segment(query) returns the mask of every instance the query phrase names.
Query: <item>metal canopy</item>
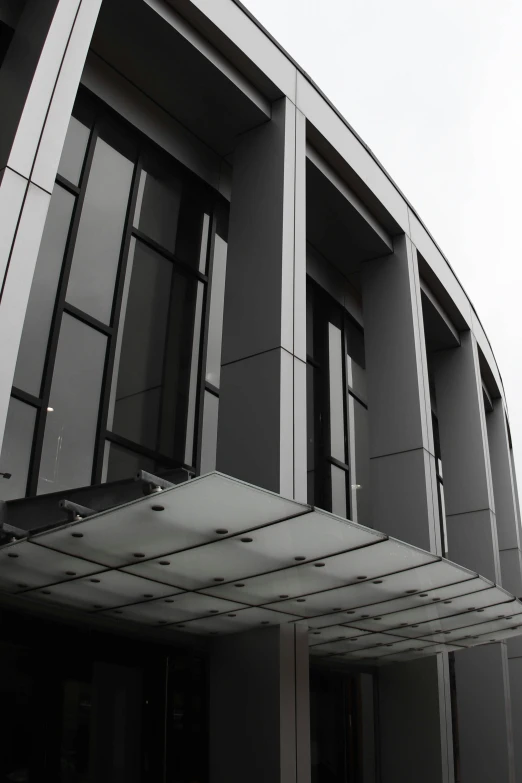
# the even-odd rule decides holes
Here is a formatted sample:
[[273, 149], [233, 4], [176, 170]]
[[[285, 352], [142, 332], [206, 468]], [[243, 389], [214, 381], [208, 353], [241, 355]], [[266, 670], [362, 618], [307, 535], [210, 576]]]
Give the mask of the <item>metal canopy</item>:
[[522, 634], [522, 603], [506, 591], [473, 572], [434, 555], [337, 516], [285, 498], [218, 473], [212, 473], [138, 500], [0, 547], [0, 590], [48, 603], [111, 617], [163, 628], [166, 638], [172, 629], [192, 634], [217, 635], [232, 633], [264, 625], [292, 622], [308, 626], [312, 654], [333, 659], [384, 663], [458, 650]]

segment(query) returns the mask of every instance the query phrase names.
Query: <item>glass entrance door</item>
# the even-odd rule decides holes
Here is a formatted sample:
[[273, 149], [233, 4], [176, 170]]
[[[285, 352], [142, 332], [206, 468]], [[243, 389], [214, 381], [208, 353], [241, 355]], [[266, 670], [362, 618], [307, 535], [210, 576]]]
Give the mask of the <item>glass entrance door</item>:
[[0, 783], [207, 783], [207, 694], [205, 661], [188, 651], [181, 653], [156, 645], [94, 632], [85, 632], [20, 616], [0, 615], [0, 720], [3, 730], [0, 742]]

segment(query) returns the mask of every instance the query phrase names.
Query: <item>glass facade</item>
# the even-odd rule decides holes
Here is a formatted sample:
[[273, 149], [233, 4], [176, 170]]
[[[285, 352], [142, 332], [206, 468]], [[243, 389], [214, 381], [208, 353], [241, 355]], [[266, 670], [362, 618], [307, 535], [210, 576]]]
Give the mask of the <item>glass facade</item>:
[[183, 466], [197, 473], [200, 461], [208, 471], [215, 468], [221, 341], [227, 242], [228, 206], [221, 197], [88, 93], [81, 90], [70, 121], [36, 267], [18, 357], [1, 464], [10, 477], [0, 483], [0, 498], [9, 499], [131, 477], [141, 468], [158, 473]]
[[0, 638], [0, 710], [4, 738], [0, 748], [0, 781], [31, 783], [200, 783], [208, 782], [208, 686], [207, 663], [200, 655], [145, 641], [132, 640], [107, 633], [82, 630], [34, 618], [2, 611]]
[[369, 486], [368, 414], [366, 401], [364, 343], [363, 331], [346, 310], [309, 278], [307, 289], [307, 363], [308, 501], [313, 504], [363, 524], [370, 525]]
[[310, 722], [311, 744], [311, 783], [376, 783], [376, 744], [374, 712], [374, 676], [368, 673], [346, 674], [312, 667], [310, 673]]

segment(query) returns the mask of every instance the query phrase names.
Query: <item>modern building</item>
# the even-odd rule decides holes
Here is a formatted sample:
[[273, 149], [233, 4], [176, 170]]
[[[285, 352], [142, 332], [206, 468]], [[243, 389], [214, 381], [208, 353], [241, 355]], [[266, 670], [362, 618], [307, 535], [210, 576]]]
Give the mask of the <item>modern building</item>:
[[520, 521], [509, 424], [501, 376], [480, 320], [455, 274], [413, 208], [365, 144], [310, 79], [237, 0], [0, 0], [0, 435], [0, 714], [0, 781], [96, 783], [522, 783], [522, 583]]

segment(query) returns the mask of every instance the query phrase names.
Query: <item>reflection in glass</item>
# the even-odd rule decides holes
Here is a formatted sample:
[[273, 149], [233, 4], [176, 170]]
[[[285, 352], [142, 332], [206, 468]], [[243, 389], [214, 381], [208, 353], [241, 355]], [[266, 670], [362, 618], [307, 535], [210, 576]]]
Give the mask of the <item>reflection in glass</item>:
[[67, 302], [86, 312], [104, 323], [110, 322], [116, 276], [121, 247], [124, 224], [133, 170], [133, 163], [117, 151], [102, 139], [98, 138], [90, 171], [75, 247], [67, 293]]
[[111, 408], [109, 414], [108, 429], [143, 446], [183, 461], [190, 385], [192, 353], [192, 339], [196, 302], [196, 282], [176, 272], [169, 261], [142, 243], [133, 239], [129, 253], [113, 380]]
[[346, 518], [347, 516], [347, 497], [346, 486], [347, 472], [334, 465], [331, 465], [331, 486], [332, 506], [331, 510], [333, 513]]
[[174, 252], [175, 248], [181, 199], [182, 185], [181, 178], [172, 172], [171, 166], [161, 167], [157, 166], [151, 171], [143, 169], [140, 176], [134, 221], [134, 226], [168, 250]]
[[329, 372], [330, 431], [330, 452], [331, 456], [343, 462], [346, 462], [345, 447], [344, 418], [344, 393], [342, 363], [342, 334], [339, 328], [330, 322], [328, 328]]
[[371, 526], [371, 517], [369, 487], [370, 460], [369, 455], [368, 428], [368, 410], [350, 395], [350, 410], [353, 416], [354, 459], [351, 463], [352, 469], [351, 476], [352, 506], [356, 511], [357, 517], [356, 521], [360, 524]]
[[139, 470], [144, 470], [153, 474], [157, 474], [156, 464], [153, 460], [131, 451], [113, 443], [107, 441], [105, 445], [104, 473], [103, 482], [108, 482], [131, 478], [135, 477]]
[[315, 390], [315, 371], [312, 365], [307, 364], [307, 465], [307, 502], [313, 506], [315, 503], [315, 485], [316, 477], [315, 473], [316, 467], [315, 463], [316, 445], [315, 422], [316, 413]]
[[81, 174], [90, 133], [90, 129], [73, 116], [71, 116], [61, 157], [58, 169], [58, 173], [74, 185], [78, 185]]
[[43, 234], [31, 288], [18, 355], [14, 379], [15, 386], [35, 396], [39, 396], [48, 340], [68, 233], [75, 201], [75, 197], [57, 184], [53, 191]]
[[227, 243], [216, 233], [214, 245], [211, 292], [207, 347], [206, 374], [206, 380], [219, 389], [220, 382], [221, 358], [222, 334], [226, 271]]
[[196, 301], [192, 339], [192, 347], [190, 365], [189, 388], [186, 429], [186, 434], [185, 455], [184, 460], [185, 464], [192, 466], [194, 462], [195, 423], [198, 380], [200, 361], [200, 352], [201, 332], [204, 292], [204, 285], [200, 281], [197, 285]]
[[219, 398], [210, 392], [206, 391], [204, 397], [203, 424], [201, 450], [201, 458], [200, 473], [204, 474], [216, 469], [217, 436], [218, 432], [218, 420]]
[[12, 397], [9, 404], [5, 430], [0, 457], [0, 472], [12, 474], [9, 479], [0, 476], [0, 499], [7, 500], [24, 497], [26, 493], [29, 465], [36, 414], [36, 409]]
[[67, 314], [63, 314], [49, 403], [45, 429], [38, 487], [39, 494], [80, 486], [85, 486], [91, 483], [92, 464], [106, 346], [106, 336]]

